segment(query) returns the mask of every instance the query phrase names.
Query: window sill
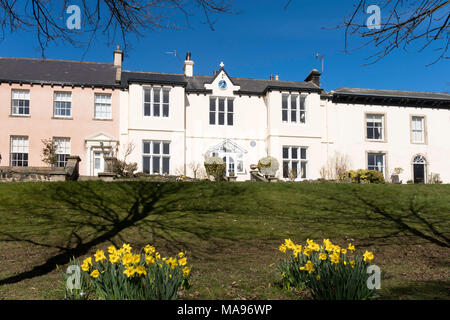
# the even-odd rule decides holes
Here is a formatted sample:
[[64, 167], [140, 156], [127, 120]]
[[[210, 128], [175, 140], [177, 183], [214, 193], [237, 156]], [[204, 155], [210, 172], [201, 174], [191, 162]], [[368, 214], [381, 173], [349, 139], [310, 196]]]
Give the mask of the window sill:
[[365, 141], [368, 142], [376, 142], [387, 143], [387, 142], [386, 140], [382, 140], [368, 139], [366, 137]]
[[64, 120], [73, 120], [73, 117], [57, 117], [53, 116], [52, 118], [51, 116], [51, 119]]
[[427, 145], [427, 142], [415, 142], [411, 141], [411, 144], [422, 145]]
[[92, 120], [97, 121], [113, 121], [112, 117], [111, 119], [94, 118], [92, 118]]
[[14, 118], [29, 118], [32, 116], [30, 115], [26, 115], [14, 114], [10, 114], [9, 117]]

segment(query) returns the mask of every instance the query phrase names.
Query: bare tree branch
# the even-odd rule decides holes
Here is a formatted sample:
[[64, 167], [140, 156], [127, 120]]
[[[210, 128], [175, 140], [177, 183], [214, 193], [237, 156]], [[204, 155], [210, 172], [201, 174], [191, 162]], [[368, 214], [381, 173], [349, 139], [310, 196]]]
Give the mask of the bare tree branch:
[[[0, 41], [4, 39], [6, 34], [23, 31], [28, 32], [35, 32], [37, 40], [43, 56], [46, 49], [51, 42], [59, 42], [77, 47], [85, 47], [89, 48], [96, 35], [101, 34], [107, 37], [109, 45], [119, 35], [126, 49], [129, 44], [128, 38], [131, 34], [142, 38], [145, 33], [167, 29], [180, 29], [176, 22], [179, 18], [178, 13], [185, 17], [185, 24], [188, 25], [189, 19], [196, 11], [200, 11], [206, 22], [213, 31], [214, 22], [212, 18], [215, 14], [229, 14], [236, 13], [231, 9], [229, 0], [81, 0], [80, 10], [82, 18], [80, 30], [75, 29], [71, 30], [66, 25], [67, 14], [66, 10], [70, 4], [68, 0], [61, 1], [57, 0], [0, 0]], [[82, 36], [89, 34], [88, 41], [79, 40]]]

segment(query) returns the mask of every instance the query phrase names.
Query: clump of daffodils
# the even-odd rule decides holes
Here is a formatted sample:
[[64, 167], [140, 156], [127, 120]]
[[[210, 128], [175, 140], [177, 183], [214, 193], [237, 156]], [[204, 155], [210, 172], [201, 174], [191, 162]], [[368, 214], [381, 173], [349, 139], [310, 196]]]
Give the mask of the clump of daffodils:
[[285, 288], [289, 289], [290, 287], [307, 288], [315, 299], [345, 299], [354, 300], [367, 299], [374, 296], [374, 290], [367, 287], [367, 280], [369, 276], [366, 271], [368, 267], [374, 258], [373, 253], [366, 250], [362, 255], [356, 253], [356, 249], [354, 245], [350, 243], [343, 247], [333, 243], [328, 239], [324, 239], [321, 245], [312, 240], [307, 239], [305, 245], [296, 244], [290, 239], [286, 239], [279, 247], [279, 251], [287, 255], [287, 257], [279, 263], [278, 267], [280, 271], [283, 284]]
[[88, 274], [96, 289], [96, 294], [105, 299], [162, 300], [169, 300], [177, 298], [178, 289], [182, 287], [187, 288], [191, 269], [187, 264], [187, 259], [184, 252], [179, 252], [176, 257], [161, 257], [161, 255], [154, 246], [148, 245], [140, 252], [133, 254], [132, 247], [128, 244], [124, 244], [119, 249], [112, 245], [108, 247], [107, 254], [102, 250], [97, 250], [93, 257], [86, 258], [81, 265], [81, 269]]

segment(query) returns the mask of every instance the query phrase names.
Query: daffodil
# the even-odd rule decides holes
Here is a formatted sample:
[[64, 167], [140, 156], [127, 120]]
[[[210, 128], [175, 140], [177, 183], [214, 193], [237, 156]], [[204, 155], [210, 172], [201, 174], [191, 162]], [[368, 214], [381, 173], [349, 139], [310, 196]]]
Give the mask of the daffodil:
[[319, 259], [322, 260], [326, 260], [327, 258], [327, 254], [325, 253], [320, 253], [319, 255]]
[[286, 253], [286, 250], [287, 248], [285, 244], [281, 244], [279, 247], [279, 251], [283, 253]]
[[290, 239], [285, 239], [285, 246], [289, 249], [293, 250], [295, 246], [294, 242]]
[[122, 247], [126, 253], [131, 253], [132, 248], [129, 244], [125, 244], [125, 242]]
[[90, 273], [91, 277], [95, 278], [99, 277], [100, 274], [98, 270], [94, 270]]
[[90, 265], [91, 267], [92, 265], [92, 257], [87, 257], [89, 258], [84, 259], [83, 264], [85, 263]]
[[183, 268], [183, 274], [184, 276], [188, 276], [189, 275], [191, 270], [190, 268], [186, 266], [186, 267]]
[[178, 264], [181, 266], [182, 266], [186, 265], [187, 261], [186, 257], [183, 258], [178, 260]]
[[106, 259], [106, 258], [105, 254], [103, 250], [97, 250], [97, 251], [94, 256], [95, 258], [96, 263], [98, 261], [102, 261]]
[[330, 255], [332, 265], [333, 264], [338, 264], [340, 260], [340, 258], [339, 253], [338, 255], [335, 251], [332, 255]]
[[127, 277], [131, 277], [134, 276], [135, 272], [136, 274], [136, 270], [135, 268], [131, 266], [132, 267], [128, 267], [124, 270], [124, 274], [128, 275], [127, 276]]
[[117, 250], [114, 245], [112, 245], [108, 247], [108, 252], [111, 256], [111, 254], [115, 254], [117, 251]]
[[178, 255], [179, 258], [183, 258], [185, 254], [183, 252], [179, 252]]
[[136, 267], [136, 272], [140, 275], [144, 274], [145, 276], [147, 273], [146, 268], [144, 266], [140, 265], [141, 266]]
[[309, 273], [313, 273], [311, 272], [315, 271], [315, 269], [313, 264], [309, 259], [305, 265], [305, 270], [309, 272]]
[[89, 264], [85, 262], [81, 265], [82, 270], [86, 272], [90, 271], [89, 270]]
[[147, 265], [153, 265], [155, 263], [155, 259], [154, 257], [150, 255], [146, 255], [145, 257], [145, 261]]
[[109, 257], [109, 261], [113, 264], [118, 264], [120, 261], [120, 257], [118, 253], [113, 253], [115, 254], [110, 254]]
[[364, 254], [363, 253], [364, 261], [369, 261], [369, 262], [373, 260], [374, 256], [373, 253], [366, 250]]
[[349, 242], [348, 249], [350, 252], [354, 252], [355, 250], [355, 246], [350, 243]]
[[148, 254], [153, 254], [155, 251], [155, 247], [152, 246], [148, 244], [144, 249], [145, 253]]

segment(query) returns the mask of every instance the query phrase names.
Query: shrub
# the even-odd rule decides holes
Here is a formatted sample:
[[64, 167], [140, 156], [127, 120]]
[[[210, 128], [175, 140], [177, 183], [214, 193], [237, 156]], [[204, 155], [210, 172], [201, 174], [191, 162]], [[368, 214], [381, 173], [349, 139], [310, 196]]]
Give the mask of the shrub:
[[226, 165], [222, 159], [218, 157], [208, 157], [207, 159], [206, 157], [204, 164], [206, 172], [208, 176], [213, 176], [216, 182], [217, 181], [223, 181], [225, 176], [226, 169]]
[[428, 180], [428, 183], [431, 184], [442, 184], [442, 180], [440, 178], [440, 174], [430, 173]]
[[360, 179], [362, 183], [385, 183], [385, 181], [384, 177], [382, 173], [376, 170], [357, 169], [356, 171], [352, 170], [347, 171], [342, 174], [339, 179], [342, 180], [346, 180], [349, 176], [350, 174], [351, 181], [354, 183], [358, 183], [358, 174], [360, 177]]
[[124, 160], [114, 159], [112, 163], [112, 172], [117, 175], [121, 177], [132, 177], [134, 176], [134, 172], [137, 171], [138, 167], [137, 163], [128, 163]]
[[268, 157], [261, 158], [258, 162], [257, 166], [260, 173], [265, 176], [275, 176], [275, 175], [279, 168], [279, 164], [276, 158], [270, 156], [266, 156]]
[[89, 278], [95, 289], [95, 292], [98, 297], [109, 300], [173, 300], [178, 297], [177, 293], [181, 287], [186, 288], [189, 286], [189, 281], [190, 267], [187, 266], [187, 259], [181, 251], [176, 258], [162, 258], [153, 246], [148, 245], [144, 248], [144, 252], [133, 254], [131, 246], [127, 244], [123, 244], [122, 248], [118, 249], [111, 245], [108, 249], [108, 259], [102, 250], [98, 250], [94, 256], [94, 262], [92, 257], [85, 258], [81, 267], [84, 273], [89, 274]]
[[325, 238], [321, 246], [308, 238], [306, 246], [296, 244], [287, 238], [284, 243], [278, 249], [284, 253], [289, 253], [288, 257], [280, 262], [278, 268], [281, 273], [282, 281], [285, 288], [289, 289], [290, 287], [307, 288], [314, 299], [321, 300], [358, 300], [367, 299], [375, 297], [375, 289], [369, 289], [367, 285], [368, 274], [367, 269], [373, 259], [373, 253], [366, 250], [363, 256], [354, 254], [355, 248], [350, 242], [347, 248], [342, 248]]

